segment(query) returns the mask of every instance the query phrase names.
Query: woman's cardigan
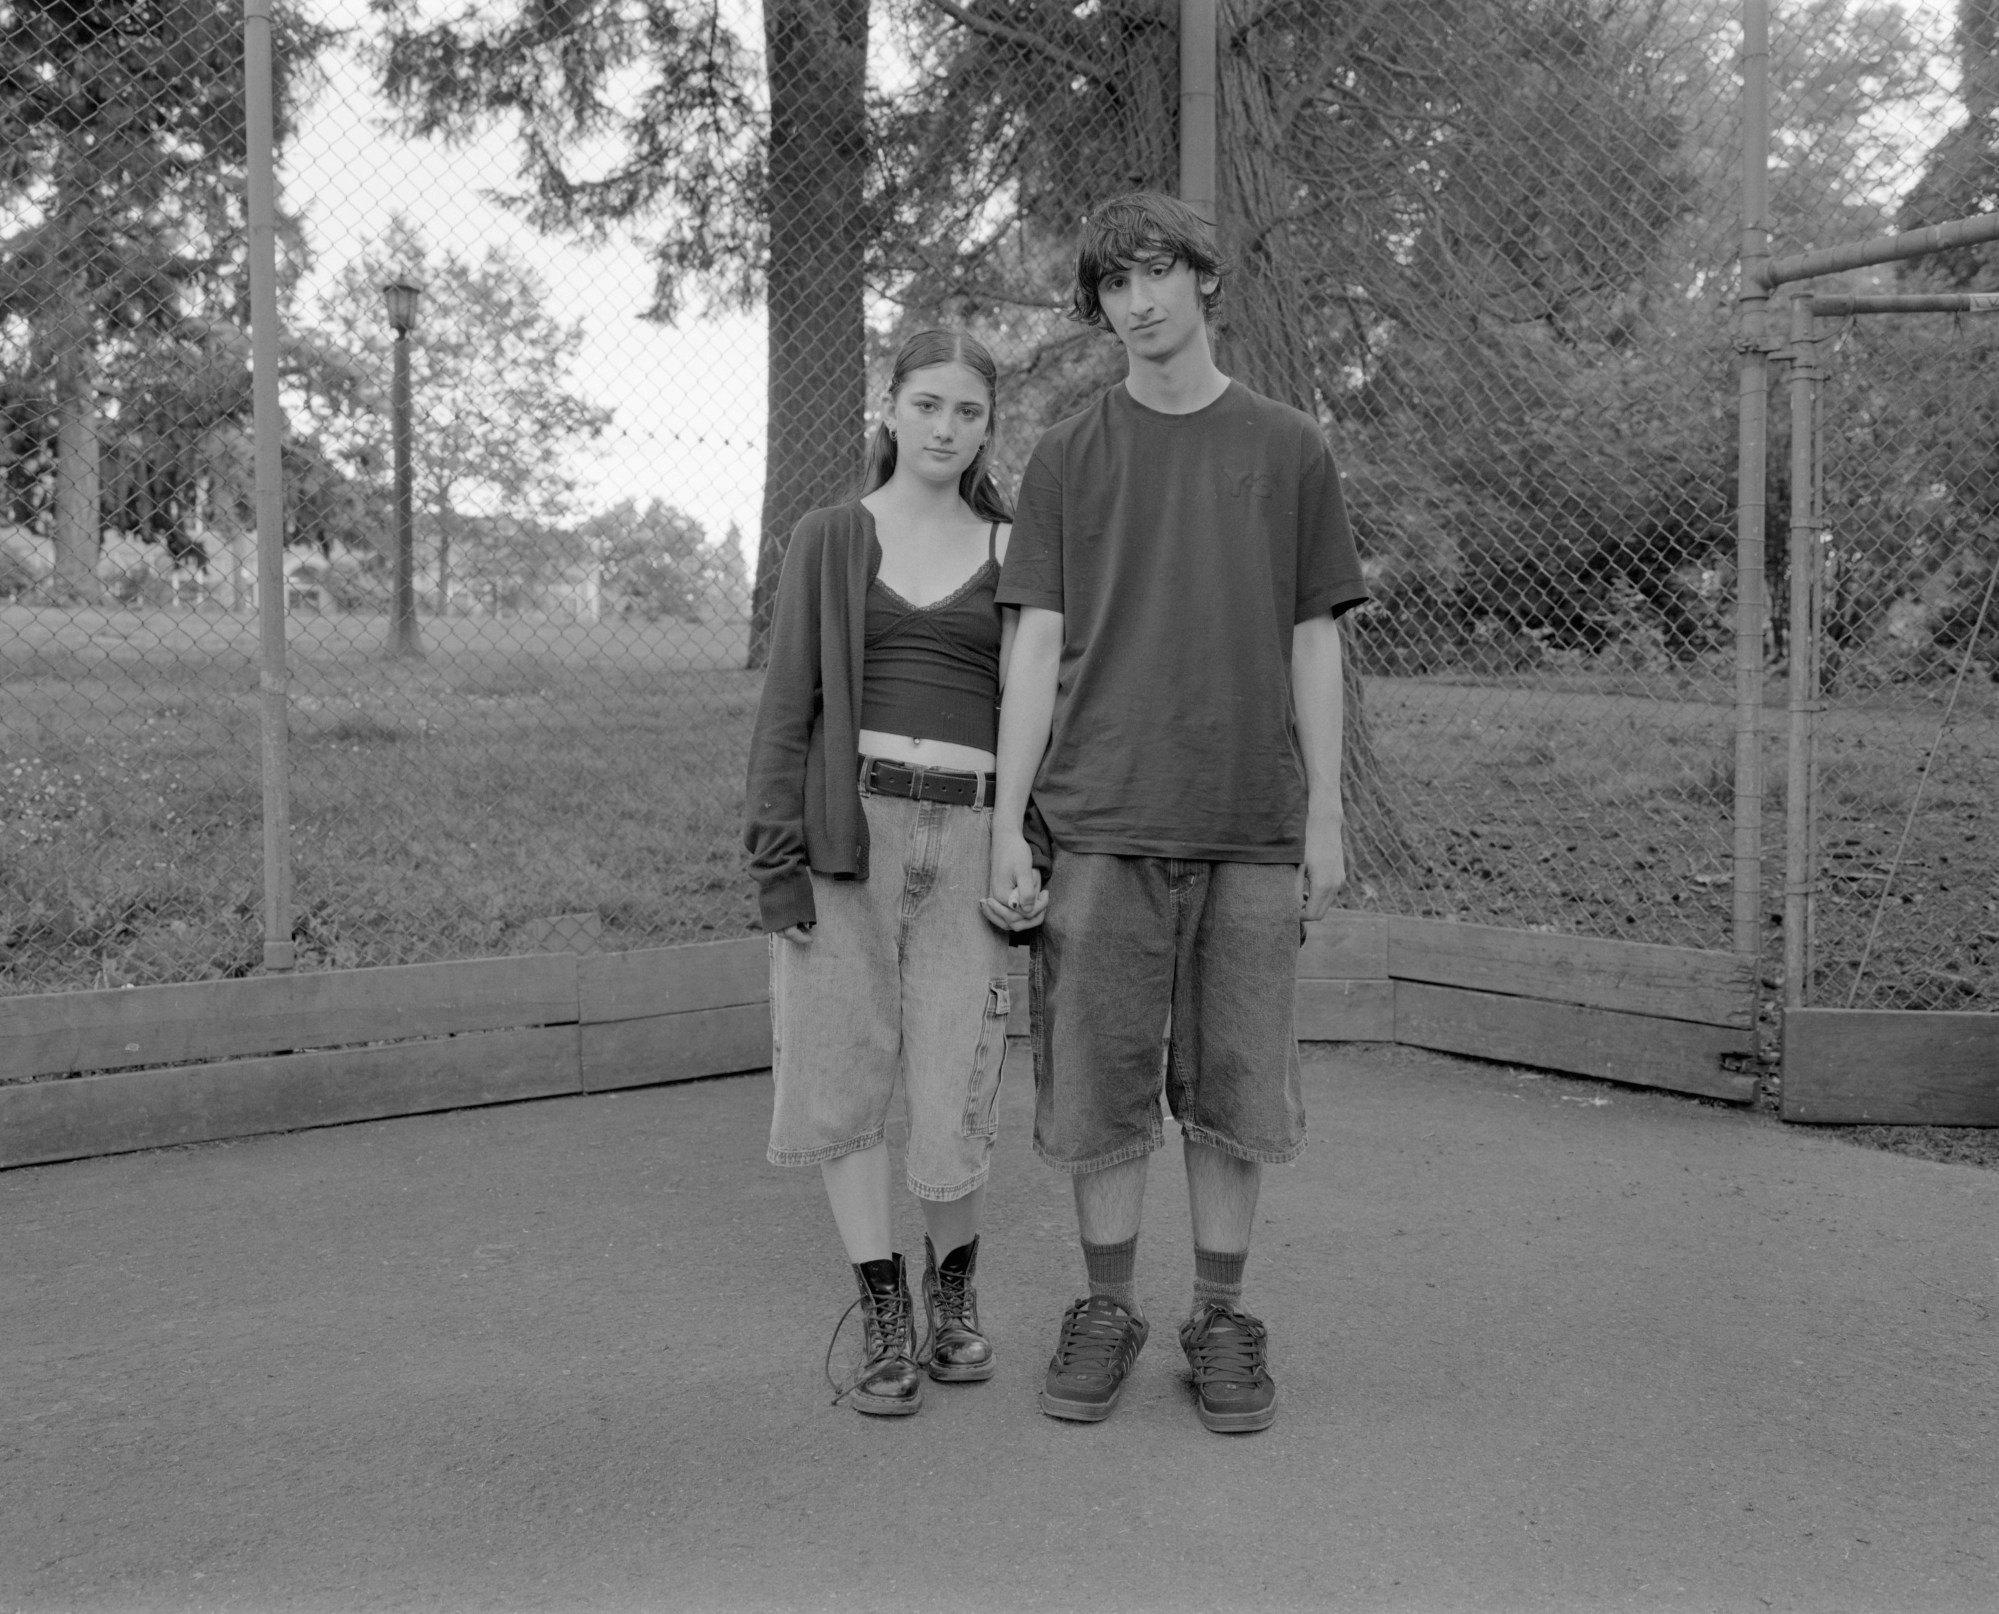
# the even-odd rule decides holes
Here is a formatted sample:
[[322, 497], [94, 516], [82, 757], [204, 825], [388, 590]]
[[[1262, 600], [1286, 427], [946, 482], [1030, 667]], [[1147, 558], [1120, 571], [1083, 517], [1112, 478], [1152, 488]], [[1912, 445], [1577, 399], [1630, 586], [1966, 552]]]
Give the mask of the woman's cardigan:
[[771, 630], [765, 681], [751, 743], [747, 775], [745, 836], [764, 929], [772, 932], [816, 920], [810, 873], [865, 881], [870, 849], [857, 778], [864, 653], [865, 601], [881, 558], [870, 515], [858, 502], [810, 512], [796, 526], [782, 566]]

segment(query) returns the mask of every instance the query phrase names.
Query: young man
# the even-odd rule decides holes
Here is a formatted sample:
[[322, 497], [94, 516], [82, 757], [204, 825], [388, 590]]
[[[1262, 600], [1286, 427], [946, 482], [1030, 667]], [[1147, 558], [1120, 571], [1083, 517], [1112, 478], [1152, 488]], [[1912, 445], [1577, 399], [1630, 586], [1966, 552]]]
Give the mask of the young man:
[[[1192, 1312], [1180, 1330], [1206, 1428], [1261, 1430], [1276, 1416], [1264, 1325], [1242, 1307], [1242, 1282], [1263, 1163], [1293, 1161], [1305, 1139], [1292, 1011], [1301, 920], [1322, 916], [1342, 882], [1340, 613], [1366, 598], [1335, 469], [1316, 421], [1234, 383], [1215, 366], [1209, 333], [1224, 270], [1204, 221], [1171, 197], [1138, 192], [1106, 203], [1084, 225], [1073, 312], [1124, 344], [1129, 374], [1094, 406], [1045, 433], [1027, 469], [998, 600], [1022, 608], [1001, 715], [989, 919], [1016, 930], [1042, 920], [1031, 979], [1039, 1154], [1071, 1175], [1090, 1293], [1067, 1311], [1040, 1402], [1050, 1416], [1090, 1421], [1108, 1416], [1149, 1331], [1133, 1287], [1147, 1156], [1162, 1144], [1161, 1087], [1182, 1130], [1196, 1253]], [[1025, 825], [1030, 793], [1047, 844], [1031, 851]]]

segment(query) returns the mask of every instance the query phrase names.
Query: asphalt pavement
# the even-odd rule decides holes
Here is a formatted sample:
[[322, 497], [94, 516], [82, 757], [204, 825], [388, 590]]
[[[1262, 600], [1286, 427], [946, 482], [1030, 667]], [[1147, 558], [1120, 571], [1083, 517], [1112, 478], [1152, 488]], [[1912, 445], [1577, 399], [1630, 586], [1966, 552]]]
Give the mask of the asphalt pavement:
[[881, 1421], [830, 1405], [819, 1372], [829, 1330], [853, 1291], [813, 1173], [763, 1164], [769, 1081], [757, 1076], [437, 1115], [0, 1173], [0, 1610], [1412, 1610], [1991, 1610], [1999, 1607], [1999, 1173], [1873, 1152], [1717, 1106], [1384, 1048], [1316, 1049], [1306, 1065], [1313, 1144], [1299, 1165], [1267, 1172], [1247, 1302], [1270, 1323], [1281, 1416], [1267, 1433], [1217, 1437], [1197, 1424], [1174, 1331], [1192, 1267], [1177, 1148], [1157, 1157], [1140, 1248], [1140, 1287], [1155, 1330], [1119, 1411], [1094, 1427], [1044, 1418], [1034, 1397], [1062, 1309], [1081, 1284], [1066, 1182], [1032, 1157], [1024, 1060], [1008, 1076], [980, 1288], [1001, 1369], [987, 1385], [930, 1387], [919, 1417]]

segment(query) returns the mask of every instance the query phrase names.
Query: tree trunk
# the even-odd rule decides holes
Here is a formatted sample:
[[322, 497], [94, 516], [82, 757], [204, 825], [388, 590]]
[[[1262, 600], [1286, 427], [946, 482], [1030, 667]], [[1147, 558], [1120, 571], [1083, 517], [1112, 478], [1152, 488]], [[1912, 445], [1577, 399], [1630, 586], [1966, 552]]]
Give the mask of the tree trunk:
[[55, 324], [59, 347], [56, 362], [57, 422], [53, 545], [55, 562], [50, 592], [59, 602], [100, 602], [104, 593], [97, 573], [101, 552], [101, 437], [96, 387], [93, 321], [81, 288], [70, 288]]
[[219, 597], [228, 610], [245, 615], [254, 609], [255, 539], [253, 520], [245, 518], [254, 507], [253, 448], [243, 427], [231, 419], [211, 425], [200, 437], [196, 450], [197, 475], [207, 481], [207, 535], [216, 541], [209, 547], [208, 564], [221, 578]]
[[1999, 113], [1999, 0], [1959, 0], [1957, 31], [1960, 59], [1960, 96], [1972, 121], [1990, 120]]
[[764, 665], [779, 571], [792, 528], [805, 512], [839, 497], [858, 472], [865, 419], [865, 335], [863, 306], [864, 186], [869, 148], [865, 97], [868, 0], [764, 0], [764, 20], [770, 95], [767, 457], [757, 574], [753, 592], [748, 666]]
[[[1259, 43], [1244, 0], [1222, 0], [1218, 73], [1218, 203], [1221, 243], [1233, 271], [1225, 282], [1219, 361], [1232, 376], [1259, 392], [1316, 416], [1317, 395], [1311, 324], [1304, 309], [1288, 226], [1295, 186], [1283, 158], [1285, 132], [1278, 124], [1272, 84], [1256, 51]], [[1343, 663], [1344, 725], [1342, 771], [1348, 870], [1356, 877], [1383, 876], [1409, 869], [1415, 863], [1408, 836], [1387, 793], [1368, 722], [1362, 678], [1350, 635]]]

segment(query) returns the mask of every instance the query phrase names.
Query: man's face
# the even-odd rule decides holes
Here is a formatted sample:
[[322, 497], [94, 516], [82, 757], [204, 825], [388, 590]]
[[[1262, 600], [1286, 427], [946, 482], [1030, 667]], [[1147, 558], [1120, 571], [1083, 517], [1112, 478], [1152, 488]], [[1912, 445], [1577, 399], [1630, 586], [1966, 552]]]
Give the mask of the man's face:
[[1112, 329], [1132, 357], [1159, 361], [1174, 357], [1205, 334], [1202, 294], [1212, 292], [1217, 282], [1213, 277], [1201, 277], [1187, 264], [1162, 251], [1119, 266], [1103, 277], [1098, 286], [1098, 300]]

